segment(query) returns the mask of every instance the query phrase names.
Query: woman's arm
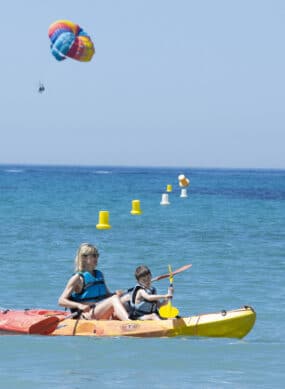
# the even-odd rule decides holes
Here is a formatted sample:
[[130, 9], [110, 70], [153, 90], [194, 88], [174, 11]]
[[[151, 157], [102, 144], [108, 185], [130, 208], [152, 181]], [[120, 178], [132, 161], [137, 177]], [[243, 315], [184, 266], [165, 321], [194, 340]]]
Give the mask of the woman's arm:
[[80, 286], [82, 282], [80, 277], [79, 274], [75, 274], [75, 275], [71, 277], [67, 283], [67, 284], [60, 297], [59, 296], [58, 304], [61, 306], [68, 308], [78, 309], [82, 311], [89, 311], [90, 308], [88, 304], [84, 304], [70, 300], [70, 297], [73, 291]]
[[[103, 276], [104, 282], [107, 293], [107, 294], [109, 297], [114, 295], [115, 294], [119, 297], [122, 297], [125, 293], [125, 291], [121, 290], [116, 290], [115, 293], [114, 293], [110, 291], [106, 283], [104, 275]], [[126, 298], [123, 299], [126, 300]]]
[[104, 282], [105, 287], [107, 292], [107, 297], [108, 297], [112, 296], [117, 293], [112, 293], [109, 289], [106, 283], [104, 275], [102, 274]]

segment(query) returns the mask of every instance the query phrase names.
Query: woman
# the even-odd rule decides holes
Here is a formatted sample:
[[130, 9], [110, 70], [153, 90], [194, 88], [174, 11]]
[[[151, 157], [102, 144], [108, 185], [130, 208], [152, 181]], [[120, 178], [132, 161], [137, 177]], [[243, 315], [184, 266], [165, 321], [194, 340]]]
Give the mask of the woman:
[[71, 309], [71, 311], [77, 311], [82, 312], [82, 318], [87, 319], [109, 319], [113, 314], [120, 320], [128, 320], [128, 314], [123, 305], [124, 299], [126, 302], [129, 296], [123, 296], [121, 302], [122, 291], [117, 291], [116, 294], [111, 294], [105, 283], [104, 277], [102, 272], [96, 269], [99, 255], [97, 248], [90, 244], [84, 243], [79, 246], [75, 260], [75, 274], [69, 280], [58, 301], [59, 305]]

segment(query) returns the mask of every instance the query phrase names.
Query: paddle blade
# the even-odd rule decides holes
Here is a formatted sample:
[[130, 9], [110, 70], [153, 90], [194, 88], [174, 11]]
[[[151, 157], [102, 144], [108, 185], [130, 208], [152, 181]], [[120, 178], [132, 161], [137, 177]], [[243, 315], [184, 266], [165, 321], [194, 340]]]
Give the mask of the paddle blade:
[[37, 323], [33, 324], [29, 329], [29, 334], [48, 335], [50, 335], [57, 327], [59, 323], [67, 319], [74, 318], [81, 314], [81, 311], [77, 311], [65, 316], [61, 317], [55, 316], [51, 316], [43, 319]]
[[159, 308], [159, 315], [163, 318], [174, 318], [179, 315], [179, 310], [175, 307], [170, 304], [168, 304]]
[[57, 317], [51, 316], [52, 317], [48, 317], [44, 318], [38, 322], [30, 326], [28, 332], [29, 334], [40, 335], [47, 335], [51, 333], [56, 329], [58, 324], [61, 320]]
[[[173, 276], [182, 272], [188, 269], [192, 266], [192, 264], [189, 264], [185, 265], [178, 269], [172, 272], [172, 276]], [[156, 281], [167, 278], [171, 275], [168, 273], [152, 278], [152, 282], [155, 281]]]

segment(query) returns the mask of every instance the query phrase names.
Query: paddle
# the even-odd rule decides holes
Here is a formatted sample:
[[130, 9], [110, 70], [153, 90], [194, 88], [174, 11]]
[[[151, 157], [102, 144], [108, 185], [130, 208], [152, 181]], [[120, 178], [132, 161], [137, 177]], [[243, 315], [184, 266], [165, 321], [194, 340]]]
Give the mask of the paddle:
[[[174, 318], [179, 314], [179, 310], [175, 307], [172, 306], [172, 297], [170, 297], [167, 304], [159, 308], [159, 315], [163, 318]], [[169, 277], [170, 287], [173, 287], [173, 275], [172, 270], [170, 265], [168, 266], [169, 270]]]
[[[192, 267], [192, 264], [189, 264], [185, 265], [172, 272], [172, 276], [173, 276], [182, 272]], [[152, 282], [162, 280], [160, 279], [168, 278], [170, 277], [170, 273], [165, 273], [167, 274], [160, 275], [155, 277], [151, 279]], [[127, 294], [134, 290], [134, 287], [128, 289], [122, 294]]]
[[78, 315], [78, 312], [74, 312], [69, 315], [62, 318], [60, 318], [57, 316], [51, 316], [43, 318], [42, 320], [30, 326], [28, 333], [30, 334], [37, 335], [48, 335], [54, 331], [57, 327], [60, 322], [65, 320], [68, 319], [73, 318]]
[[[187, 264], [172, 272], [172, 276], [173, 276], [186, 270], [190, 268], [191, 266], [192, 268], [192, 264]], [[170, 273], [168, 273], [152, 278], [152, 282], [160, 280], [165, 278], [169, 278], [170, 277]]]

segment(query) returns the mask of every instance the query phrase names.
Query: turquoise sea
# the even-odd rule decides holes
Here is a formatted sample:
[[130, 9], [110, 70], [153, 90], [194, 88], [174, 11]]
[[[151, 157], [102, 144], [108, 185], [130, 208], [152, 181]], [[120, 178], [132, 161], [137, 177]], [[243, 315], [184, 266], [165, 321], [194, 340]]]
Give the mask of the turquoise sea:
[[[1, 387], [26, 389], [43, 388], [77, 389], [112, 388], [284, 388], [285, 378], [285, 170], [241, 170], [170, 168], [69, 167], [23, 166], [0, 165], [0, 263], [1, 267], [0, 308], [57, 308], [57, 300], [72, 272], [75, 253], [80, 243], [89, 242], [96, 244], [100, 252], [99, 267], [104, 273], [110, 290], [126, 289], [134, 284], [134, 268], [141, 263], [149, 265], [154, 276], [166, 273], [169, 263], [174, 269], [191, 262], [193, 267], [175, 277], [175, 294], [173, 302], [183, 316], [187, 315], [233, 309], [249, 304], [256, 310], [257, 320], [253, 330], [242, 340], [202, 338], [145, 339], [18, 336], [0, 336], [0, 365]], [[111, 230], [96, 230], [99, 210], [109, 210]], [[187, 198], [181, 198], [177, 178], [180, 173], [191, 179]], [[132, 199], [140, 199], [143, 214], [137, 217], [130, 214]], [[161, 197], [169, 183], [174, 187], [169, 196], [170, 206], [160, 205]], [[159, 292], [165, 292], [169, 281], [163, 280], [156, 283]]]

